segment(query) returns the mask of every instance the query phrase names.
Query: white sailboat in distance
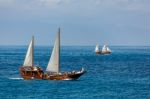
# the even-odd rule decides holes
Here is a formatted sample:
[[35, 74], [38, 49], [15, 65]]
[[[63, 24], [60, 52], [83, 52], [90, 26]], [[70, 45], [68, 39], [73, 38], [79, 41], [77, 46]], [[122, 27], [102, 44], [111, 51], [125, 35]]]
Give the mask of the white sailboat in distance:
[[99, 49], [99, 44], [97, 44], [95, 48], [95, 52], [96, 54], [100, 54], [101, 52], [100, 47]]
[[102, 49], [102, 54], [110, 54], [111, 52], [111, 51], [108, 46], [109, 45], [104, 45]]
[[95, 52], [96, 54], [100, 54], [104, 55], [107, 54], [111, 54], [111, 52], [112, 52], [108, 46], [109, 45], [105, 45], [101, 48], [103, 49], [101, 51], [100, 48], [98, 44], [97, 44], [95, 48]]

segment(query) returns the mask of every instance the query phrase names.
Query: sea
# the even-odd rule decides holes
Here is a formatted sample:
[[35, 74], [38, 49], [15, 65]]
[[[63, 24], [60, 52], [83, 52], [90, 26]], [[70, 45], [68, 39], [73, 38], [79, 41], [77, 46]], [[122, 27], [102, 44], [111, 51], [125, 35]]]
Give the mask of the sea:
[[[24, 60], [27, 49], [27, 46], [0, 46], [0, 99], [150, 99], [150, 46], [110, 46], [111, 51], [112, 49], [112, 54], [108, 55], [96, 55], [94, 52], [95, 46], [61, 46], [61, 71], [66, 71], [79, 70], [83, 67], [87, 72], [83, 75], [77, 80], [71, 81], [42, 80], [25, 80], [20, 76], [19, 71], [19, 67], [23, 65]], [[35, 46], [35, 65], [40, 66], [45, 70], [47, 66], [52, 50], [52, 46]]]

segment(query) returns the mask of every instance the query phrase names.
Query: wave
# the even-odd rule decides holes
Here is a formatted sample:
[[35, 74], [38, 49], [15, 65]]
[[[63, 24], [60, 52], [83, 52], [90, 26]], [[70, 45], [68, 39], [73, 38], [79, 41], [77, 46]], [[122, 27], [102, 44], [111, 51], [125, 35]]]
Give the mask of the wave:
[[8, 79], [17, 80], [22, 80], [24, 78], [17, 77], [15, 78], [10, 78]]

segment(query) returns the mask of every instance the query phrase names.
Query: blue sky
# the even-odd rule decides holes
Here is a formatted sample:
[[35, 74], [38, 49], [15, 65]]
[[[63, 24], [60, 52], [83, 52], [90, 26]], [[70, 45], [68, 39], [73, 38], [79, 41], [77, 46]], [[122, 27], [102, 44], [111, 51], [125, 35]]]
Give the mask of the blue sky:
[[0, 45], [27, 45], [30, 40], [32, 35], [35, 35], [36, 45], [53, 45], [56, 34], [58, 27], [62, 28], [61, 29], [61, 41], [62, 45], [95, 45], [98, 43], [101, 45], [105, 44], [114, 45], [141, 45], [146, 46], [146, 45], [150, 46], [150, 0], [0, 0]]

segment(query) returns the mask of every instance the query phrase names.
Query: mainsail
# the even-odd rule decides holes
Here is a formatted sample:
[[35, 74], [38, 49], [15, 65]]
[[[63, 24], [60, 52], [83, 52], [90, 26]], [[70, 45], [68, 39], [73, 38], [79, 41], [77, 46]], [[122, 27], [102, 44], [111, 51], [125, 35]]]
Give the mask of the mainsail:
[[55, 73], [59, 73], [60, 63], [60, 30], [59, 28], [58, 32], [55, 42], [51, 56], [51, 57], [48, 64], [46, 71], [49, 72]]
[[23, 66], [34, 66], [34, 36], [33, 36], [28, 48], [24, 62]]
[[105, 44], [102, 49], [102, 53], [103, 52], [107, 51], [107, 46]]
[[110, 52], [111, 52], [111, 51], [107, 45], [107, 51]]
[[95, 52], [99, 52], [100, 51], [98, 43], [95, 48]]

